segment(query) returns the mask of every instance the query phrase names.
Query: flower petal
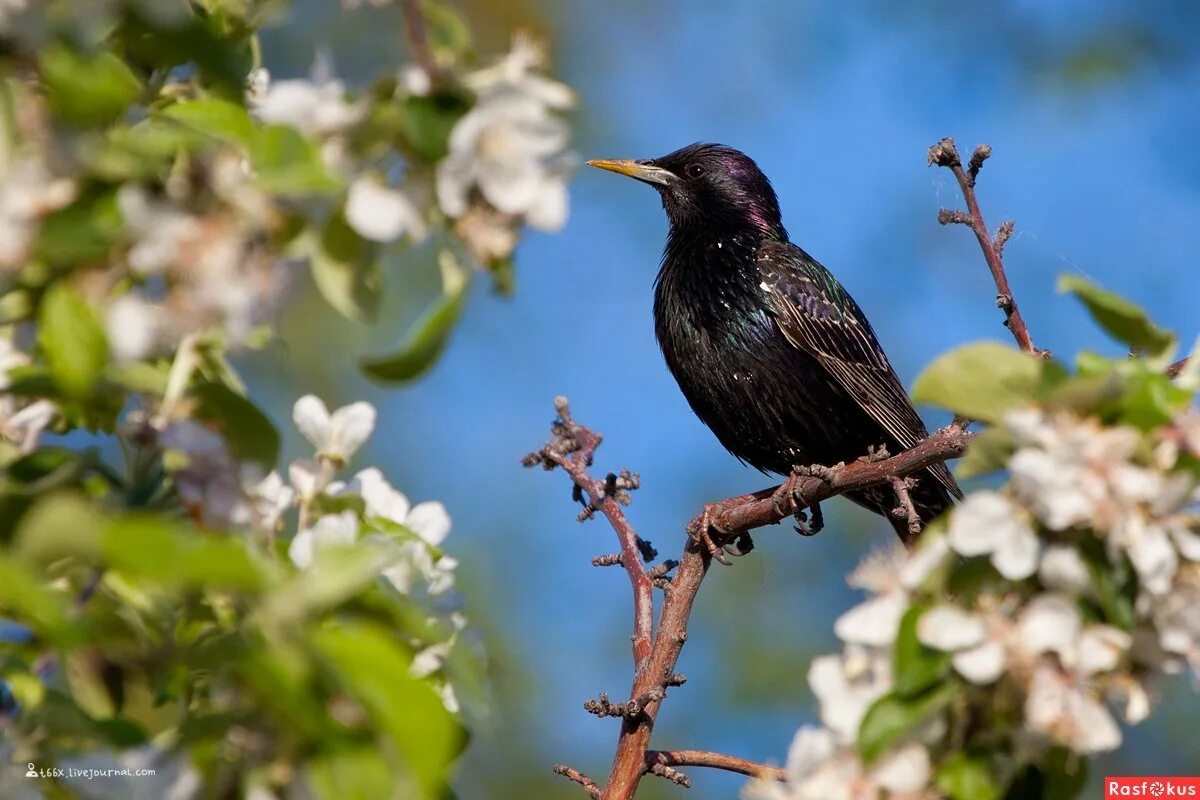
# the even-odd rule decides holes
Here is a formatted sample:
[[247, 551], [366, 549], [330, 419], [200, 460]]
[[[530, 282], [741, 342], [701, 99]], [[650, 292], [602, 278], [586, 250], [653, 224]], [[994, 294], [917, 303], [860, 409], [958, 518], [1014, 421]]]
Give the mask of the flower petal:
[[376, 409], [369, 403], [361, 401], [340, 408], [333, 412], [331, 419], [331, 425], [333, 432], [329, 449], [331, 456], [349, 460], [373, 433], [376, 420]]
[[439, 545], [447, 536], [453, 524], [443, 504], [436, 501], [427, 501], [417, 505], [409, 512], [404, 522], [406, 526], [430, 545]]
[[943, 651], [954, 651], [979, 645], [986, 639], [986, 627], [983, 620], [977, 616], [954, 606], [944, 604], [931, 608], [922, 614], [917, 623], [917, 636], [919, 641], [926, 646]]
[[293, 406], [293, 421], [300, 432], [319, 452], [329, 448], [333, 433], [329, 412], [323, 401], [311, 394], [299, 398]]
[[1005, 664], [1005, 649], [999, 641], [987, 641], [980, 645], [954, 653], [951, 664], [957, 672], [974, 685], [987, 685], [997, 680], [1003, 672]]

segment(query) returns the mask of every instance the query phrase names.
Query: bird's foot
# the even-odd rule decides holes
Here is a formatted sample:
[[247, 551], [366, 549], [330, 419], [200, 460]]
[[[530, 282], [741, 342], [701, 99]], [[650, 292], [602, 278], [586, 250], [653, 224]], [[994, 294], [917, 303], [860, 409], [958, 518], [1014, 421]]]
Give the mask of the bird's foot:
[[[736, 553], [729, 551], [726, 542], [719, 546], [709, 531], [714, 531], [720, 536], [726, 536], [730, 533], [722, 529], [715, 521], [715, 517], [721, 509], [721, 503], [706, 503], [703, 509], [699, 525], [694, 529], [689, 528], [688, 535], [696, 546], [704, 548], [713, 559], [726, 566], [730, 566], [731, 562], [724, 556], [727, 551], [732, 555], [740, 555], [745, 553], [740, 552]], [[750, 547], [746, 547], [744, 552], [749, 552]], [[739, 544], [743, 537], [738, 537]]]
[[823, 513], [819, 503], [812, 503], [808, 508], [808, 514], [802, 509], [798, 509], [794, 516], [797, 523], [793, 528], [796, 533], [806, 537], [813, 536], [820, 532], [824, 526]]
[[793, 530], [804, 536], [813, 536], [824, 527], [823, 516], [819, 503], [808, 501], [800, 490], [803, 479], [813, 477], [828, 483], [834, 481], [845, 466], [843, 462], [831, 467], [820, 465], [796, 465], [780, 487], [772, 495], [773, 506], [777, 514], [784, 515], [791, 509], [791, 514], [797, 523]]
[[886, 444], [868, 446], [868, 450], [867, 454], [858, 458], [858, 462], [873, 463], [885, 460], [891, 457]]

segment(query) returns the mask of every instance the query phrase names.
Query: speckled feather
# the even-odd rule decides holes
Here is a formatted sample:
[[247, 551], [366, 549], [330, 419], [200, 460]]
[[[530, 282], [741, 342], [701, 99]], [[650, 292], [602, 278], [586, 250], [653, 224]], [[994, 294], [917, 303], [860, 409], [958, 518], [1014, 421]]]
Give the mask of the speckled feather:
[[[787, 474], [794, 465], [831, 464], [856, 459], [882, 443], [893, 454], [912, 446], [928, 435], [861, 309], [831, 273], [788, 239], [771, 185], [753, 162], [740, 152], [716, 145], [694, 145], [648, 163], [682, 177], [675, 185], [659, 188], [672, 226], [655, 286], [654, 314], [657, 337], [669, 368], [693, 410], [733, 455], [762, 471]], [[946, 467], [941, 463], [924, 471], [911, 495], [922, 518], [928, 521], [962, 494]], [[849, 496], [851, 500], [887, 517], [904, 537], [904, 524], [888, 514], [898, 504], [889, 486]]]

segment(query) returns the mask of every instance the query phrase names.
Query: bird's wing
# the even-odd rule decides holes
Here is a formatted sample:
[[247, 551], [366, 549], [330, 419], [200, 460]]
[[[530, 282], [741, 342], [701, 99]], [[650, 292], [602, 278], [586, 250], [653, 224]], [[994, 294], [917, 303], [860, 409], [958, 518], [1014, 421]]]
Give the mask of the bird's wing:
[[[906, 449], [917, 444], [929, 434], [878, 342], [868, 320], [851, 296], [826, 269], [801, 249], [790, 243], [771, 243], [761, 248], [757, 260], [761, 281], [760, 287], [768, 297], [781, 332], [792, 345], [812, 355], [864, 410]], [[939, 482], [957, 497], [962, 494], [943, 463], [932, 468]]]

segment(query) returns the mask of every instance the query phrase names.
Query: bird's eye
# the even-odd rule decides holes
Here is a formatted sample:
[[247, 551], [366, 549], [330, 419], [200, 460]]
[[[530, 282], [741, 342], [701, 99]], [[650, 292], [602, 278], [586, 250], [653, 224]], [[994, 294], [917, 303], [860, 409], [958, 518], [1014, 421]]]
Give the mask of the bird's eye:
[[690, 178], [700, 178], [704, 173], [704, 167], [698, 163], [694, 162], [689, 164], [685, 167], [685, 175]]

